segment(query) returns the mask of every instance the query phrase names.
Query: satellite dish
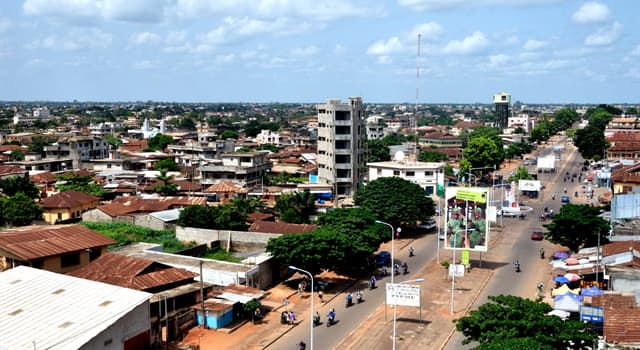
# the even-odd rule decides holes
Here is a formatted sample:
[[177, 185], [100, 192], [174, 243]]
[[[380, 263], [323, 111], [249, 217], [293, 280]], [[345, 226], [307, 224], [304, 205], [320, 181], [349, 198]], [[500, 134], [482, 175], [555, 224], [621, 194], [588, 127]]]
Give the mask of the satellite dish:
[[404, 160], [405, 156], [405, 155], [403, 151], [397, 151], [394, 155], [394, 160], [400, 162]]

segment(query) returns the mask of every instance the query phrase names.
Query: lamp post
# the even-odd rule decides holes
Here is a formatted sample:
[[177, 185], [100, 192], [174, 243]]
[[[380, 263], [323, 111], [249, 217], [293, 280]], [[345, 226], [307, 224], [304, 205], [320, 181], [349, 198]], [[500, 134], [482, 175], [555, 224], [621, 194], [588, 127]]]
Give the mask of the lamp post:
[[[393, 331], [392, 346], [392, 350], [396, 350], [396, 329], [397, 309], [397, 301], [394, 297], [394, 305], [393, 326]], [[397, 284], [404, 284], [413, 282], [417, 282], [420, 283], [424, 281], [424, 278], [417, 278], [415, 279], [403, 281]]]
[[290, 269], [299, 271], [305, 273], [309, 275], [311, 279], [311, 294], [310, 296], [311, 300], [310, 317], [309, 321], [310, 327], [310, 349], [313, 350], [314, 343], [313, 338], [313, 327], [314, 305], [314, 301], [313, 292], [314, 290], [313, 275], [309, 272], [305, 270], [298, 268], [294, 266], [290, 265], [289, 267]]
[[[391, 242], [392, 242], [391, 249], [391, 284], [395, 283], [394, 282], [394, 277], [395, 273], [394, 268], [394, 243], [395, 231], [392, 225], [388, 223], [382, 221], [376, 220], [375, 223], [382, 224], [388, 226], [391, 230], [392, 239]], [[398, 232], [400, 232], [400, 228], [398, 228]]]

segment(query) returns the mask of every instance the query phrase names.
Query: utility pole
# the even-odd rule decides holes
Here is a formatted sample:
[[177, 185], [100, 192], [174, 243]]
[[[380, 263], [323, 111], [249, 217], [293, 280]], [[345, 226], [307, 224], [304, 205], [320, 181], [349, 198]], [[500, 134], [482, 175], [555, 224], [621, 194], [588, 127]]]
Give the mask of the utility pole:
[[204, 301], [205, 301], [204, 287], [203, 268], [203, 262], [204, 261], [200, 260], [200, 272], [201, 292], [201, 299], [202, 325], [202, 329], [207, 328], [206, 322], [205, 307]]

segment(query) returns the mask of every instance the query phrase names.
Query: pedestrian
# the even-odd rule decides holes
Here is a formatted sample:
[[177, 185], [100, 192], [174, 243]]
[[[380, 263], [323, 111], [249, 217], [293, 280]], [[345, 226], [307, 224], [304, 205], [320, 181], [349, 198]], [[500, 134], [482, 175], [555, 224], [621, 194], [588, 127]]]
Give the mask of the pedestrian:
[[283, 300], [283, 303], [285, 307], [285, 310], [287, 310], [289, 303], [289, 301], [287, 297], [286, 296]]
[[323, 302], [323, 292], [321, 289], [318, 293], [318, 296], [321, 303]]
[[387, 275], [387, 268], [384, 264], [382, 267], [382, 275], [383, 277]]
[[292, 310], [291, 312], [290, 310], [289, 315], [290, 324], [293, 325], [295, 324], [295, 314]]

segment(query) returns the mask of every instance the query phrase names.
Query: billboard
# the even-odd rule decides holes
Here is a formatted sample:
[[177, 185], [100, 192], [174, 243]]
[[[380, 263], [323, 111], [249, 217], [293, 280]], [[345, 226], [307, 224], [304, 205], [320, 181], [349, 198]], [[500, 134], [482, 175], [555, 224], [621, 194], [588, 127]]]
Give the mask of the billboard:
[[420, 286], [416, 284], [412, 284], [386, 283], [386, 304], [391, 305], [411, 306], [420, 307]]
[[446, 190], [446, 218], [445, 243], [444, 245], [445, 249], [454, 249], [478, 251], [486, 252], [488, 243], [488, 219], [487, 221], [488, 188], [470, 187], [448, 187]]

